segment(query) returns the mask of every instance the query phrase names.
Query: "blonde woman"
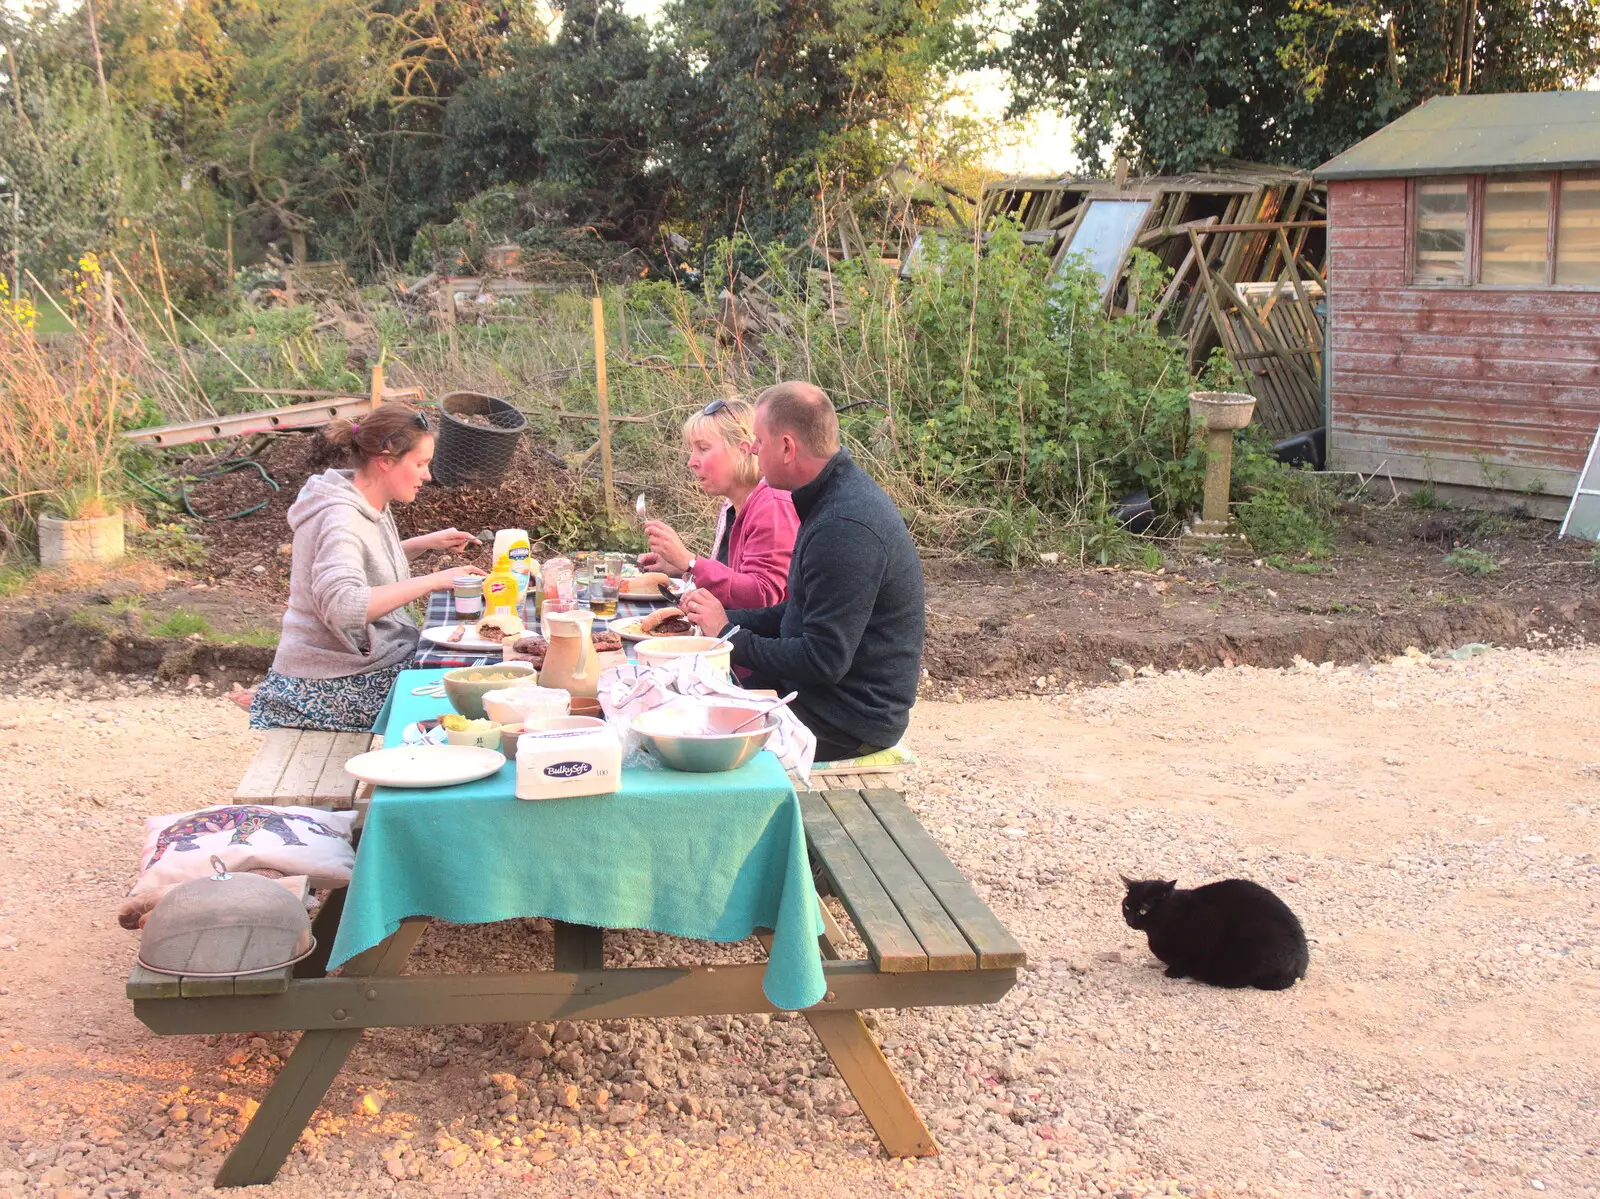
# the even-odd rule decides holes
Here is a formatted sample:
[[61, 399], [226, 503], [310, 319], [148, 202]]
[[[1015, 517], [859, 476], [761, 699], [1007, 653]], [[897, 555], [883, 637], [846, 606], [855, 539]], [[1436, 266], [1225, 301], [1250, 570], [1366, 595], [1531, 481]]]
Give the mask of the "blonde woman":
[[686, 578], [716, 597], [725, 607], [756, 608], [779, 604], [787, 597], [788, 569], [800, 521], [789, 492], [772, 488], [761, 478], [754, 450], [753, 407], [745, 400], [716, 398], [685, 422], [683, 433], [689, 468], [707, 495], [724, 498], [709, 557], [692, 554], [674, 528], [662, 521], [649, 521], [645, 527], [651, 550], [639, 557], [640, 567]]

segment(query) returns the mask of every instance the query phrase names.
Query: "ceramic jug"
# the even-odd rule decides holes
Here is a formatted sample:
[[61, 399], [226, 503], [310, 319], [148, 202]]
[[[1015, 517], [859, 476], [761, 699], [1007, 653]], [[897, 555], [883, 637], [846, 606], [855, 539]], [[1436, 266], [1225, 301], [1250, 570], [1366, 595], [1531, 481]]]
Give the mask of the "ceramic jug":
[[600, 666], [591, 636], [593, 613], [585, 608], [566, 612], [546, 613], [545, 620], [548, 629], [549, 641], [544, 663], [539, 675], [540, 687], [564, 689], [575, 697], [596, 697]]

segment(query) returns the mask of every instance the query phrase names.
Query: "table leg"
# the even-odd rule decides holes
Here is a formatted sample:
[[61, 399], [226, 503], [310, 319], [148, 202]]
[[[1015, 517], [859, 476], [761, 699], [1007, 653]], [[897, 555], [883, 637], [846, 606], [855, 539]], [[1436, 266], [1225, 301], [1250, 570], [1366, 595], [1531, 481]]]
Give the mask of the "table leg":
[[340, 921], [348, 888], [340, 887], [328, 893], [312, 923], [312, 934], [317, 942], [312, 954], [294, 967], [294, 978], [318, 978], [326, 976], [328, 963]]
[[558, 971], [596, 970], [604, 968], [603, 929], [591, 926], [571, 924], [559, 921], [552, 921], [554, 936], [554, 969]]
[[[917, 1157], [937, 1155], [940, 1149], [857, 1011], [811, 1009], [802, 1012], [888, 1153], [893, 1157]], [[818, 938], [823, 957], [831, 961], [841, 958], [836, 946], [843, 934], [827, 908], [818, 901], [824, 931]], [[763, 946], [770, 949], [771, 935], [760, 936]]]
[[[351, 1051], [361, 1038], [362, 1029], [346, 1030], [311, 1030], [304, 1033], [263, 1101], [213, 1181], [216, 1187], [270, 1184]], [[397, 975], [429, 922], [424, 917], [405, 921], [394, 935], [345, 964], [343, 973], [350, 976]]]

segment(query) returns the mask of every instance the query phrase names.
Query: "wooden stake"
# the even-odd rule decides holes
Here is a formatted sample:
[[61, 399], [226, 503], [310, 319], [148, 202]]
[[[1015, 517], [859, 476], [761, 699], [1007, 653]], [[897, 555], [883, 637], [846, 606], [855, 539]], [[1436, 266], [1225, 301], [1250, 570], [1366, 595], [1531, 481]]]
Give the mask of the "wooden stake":
[[606, 361], [605, 318], [603, 298], [597, 293], [592, 300], [595, 347], [595, 361], [600, 443], [605, 507], [608, 521], [614, 523], [613, 469]]
[[226, 257], [228, 284], [231, 289], [233, 282], [235, 270], [233, 218], [230, 212], [226, 226]]
[[452, 366], [458, 373], [461, 369], [460, 364], [457, 324], [458, 317], [452, 278], [447, 273], [444, 277], [445, 319]]
[[154, 230], [150, 234], [150, 238], [162, 294], [166, 319], [171, 328], [174, 345], [176, 345], [178, 333], [176, 323], [171, 304], [164, 270]]
[[372, 367], [372, 373], [370, 395], [371, 403], [374, 411], [383, 402], [384, 384], [384, 369], [380, 362]]

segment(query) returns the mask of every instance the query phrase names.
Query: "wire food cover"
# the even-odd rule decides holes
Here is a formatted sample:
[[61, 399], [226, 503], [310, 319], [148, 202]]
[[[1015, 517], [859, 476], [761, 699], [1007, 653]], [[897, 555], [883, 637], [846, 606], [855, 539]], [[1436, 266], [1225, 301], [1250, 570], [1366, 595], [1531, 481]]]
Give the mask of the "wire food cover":
[[196, 977], [230, 977], [281, 969], [309, 955], [315, 946], [306, 909], [295, 895], [278, 883], [255, 874], [230, 874], [219, 858], [211, 858], [216, 874], [182, 883], [163, 896], [144, 922], [138, 961], [145, 968], [158, 973]]
[[526, 417], [506, 400], [473, 392], [450, 392], [440, 399], [440, 425], [432, 472], [434, 479], [443, 486], [493, 486], [503, 478], [515, 452], [518, 440], [526, 429]]

